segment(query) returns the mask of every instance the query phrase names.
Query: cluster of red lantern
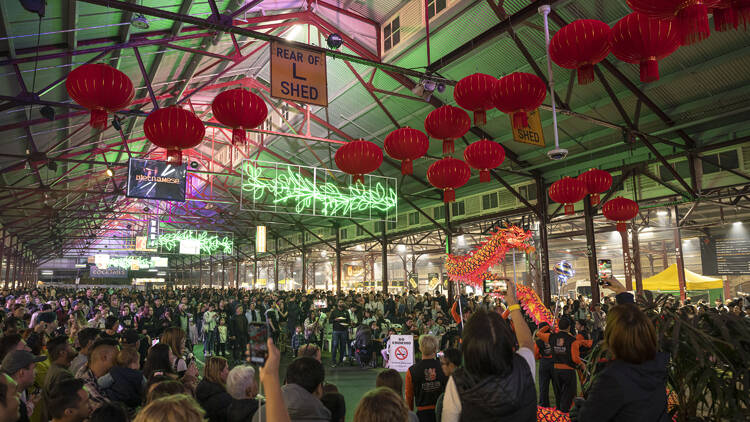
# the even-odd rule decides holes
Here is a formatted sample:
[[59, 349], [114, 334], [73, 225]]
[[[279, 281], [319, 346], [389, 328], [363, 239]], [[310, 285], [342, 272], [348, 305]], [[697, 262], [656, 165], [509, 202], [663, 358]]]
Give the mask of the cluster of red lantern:
[[182, 151], [188, 149], [196, 147], [202, 140], [205, 134], [205, 127], [202, 121], [192, 112], [177, 106], [172, 106], [154, 110], [147, 116], [143, 126], [145, 135], [152, 143], [167, 150], [167, 161], [171, 162], [176, 165], [182, 165]]
[[610, 189], [612, 184], [612, 177], [610, 173], [603, 170], [595, 169], [591, 169], [579, 175], [577, 178], [564, 177], [551, 185], [548, 192], [551, 200], [558, 203], [564, 204], [564, 210], [566, 215], [574, 214], [574, 204], [583, 199], [586, 195], [590, 195], [590, 201], [591, 205], [596, 205], [600, 203], [599, 194]]
[[360, 139], [346, 143], [337, 150], [334, 157], [334, 161], [339, 169], [353, 177], [352, 183], [364, 183], [364, 175], [372, 172], [378, 169], [383, 160], [383, 154], [381, 149], [374, 143]]
[[245, 131], [260, 126], [266, 119], [268, 112], [266, 104], [261, 97], [245, 89], [237, 88], [222, 92], [215, 97], [211, 107], [214, 118], [223, 124], [233, 129], [232, 139], [231, 142], [236, 145], [244, 145], [246, 141], [246, 135]]
[[70, 72], [66, 80], [66, 89], [70, 97], [78, 104], [90, 110], [90, 125], [96, 129], [103, 130], [107, 128], [107, 113], [118, 111], [127, 107], [131, 102], [134, 96], [134, 88], [132, 82], [126, 74], [106, 64], [96, 63], [81, 65]]

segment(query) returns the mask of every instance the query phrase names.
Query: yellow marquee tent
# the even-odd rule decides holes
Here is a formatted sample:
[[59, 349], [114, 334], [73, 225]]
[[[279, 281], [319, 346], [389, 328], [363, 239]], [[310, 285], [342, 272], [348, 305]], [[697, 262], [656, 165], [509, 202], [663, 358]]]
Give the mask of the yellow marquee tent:
[[[645, 290], [664, 291], [672, 291], [679, 290], [677, 264], [673, 264], [660, 273], [643, 280], [643, 287]], [[723, 287], [722, 279], [703, 276], [685, 269], [686, 287], [687, 290], [696, 290], [719, 289]]]

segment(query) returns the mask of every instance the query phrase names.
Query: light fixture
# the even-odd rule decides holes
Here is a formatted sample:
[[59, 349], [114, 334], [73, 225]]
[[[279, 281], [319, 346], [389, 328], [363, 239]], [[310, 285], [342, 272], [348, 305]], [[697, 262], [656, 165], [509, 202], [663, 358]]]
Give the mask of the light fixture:
[[399, 246], [398, 244], [398, 248], [397, 246], [399, 252], [404, 252], [406, 250], [406, 246], [402, 244], [400, 244]]
[[39, 111], [41, 115], [45, 118], [50, 121], [53, 121], [55, 117], [55, 113], [54, 109], [50, 106], [48, 105], [44, 105], [46, 106], [41, 107]]
[[336, 50], [341, 47], [343, 43], [343, 39], [342, 38], [339, 34], [335, 33], [330, 33], [326, 40], [328, 47], [334, 50]]
[[294, 25], [291, 31], [286, 35], [283, 37], [287, 40], [291, 40], [296, 37], [299, 32], [301, 29], [301, 25]]
[[733, 221], [733, 226], [737, 226], [742, 225], [742, 222], [740, 221], [735, 221], [734, 223]]
[[196, 161], [191, 161], [190, 163], [190, 167], [193, 169], [198, 169], [199, 167], [199, 163]]
[[658, 212], [657, 210], [657, 215], [660, 216], [666, 216], [670, 213], [666, 210], [659, 210]]
[[134, 16], [131, 20], [131, 26], [132, 26], [138, 29], [147, 29], [151, 26], [150, 25], [147, 19], [144, 15], [139, 13]]
[[108, 167], [105, 171], [106, 175], [110, 177], [112, 177], [114, 175], [114, 171], [112, 169]]
[[256, 253], [266, 253], [266, 235], [267, 227], [262, 225], [256, 227]]

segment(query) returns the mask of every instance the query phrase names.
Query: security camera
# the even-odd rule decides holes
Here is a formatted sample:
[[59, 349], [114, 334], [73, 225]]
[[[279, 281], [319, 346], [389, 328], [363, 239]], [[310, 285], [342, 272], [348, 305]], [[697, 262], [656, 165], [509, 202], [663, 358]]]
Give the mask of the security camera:
[[549, 152], [548, 150], [547, 155], [550, 160], [561, 160], [566, 158], [568, 154], [568, 150], [566, 149], [555, 149], [550, 151]]

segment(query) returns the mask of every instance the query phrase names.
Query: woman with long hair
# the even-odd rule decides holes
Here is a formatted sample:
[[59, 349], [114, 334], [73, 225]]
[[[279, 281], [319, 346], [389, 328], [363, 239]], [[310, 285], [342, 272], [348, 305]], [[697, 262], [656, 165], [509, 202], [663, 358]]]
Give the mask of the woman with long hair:
[[173, 368], [170, 358], [170, 346], [164, 343], [160, 343], [151, 347], [148, 352], [143, 372], [147, 380], [151, 379], [154, 375], [164, 375], [176, 379], [177, 375]]
[[207, 359], [205, 369], [204, 378], [198, 385], [196, 391], [196, 398], [205, 411], [210, 422], [227, 422], [228, 408], [232, 401], [232, 396], [226, 391], [226, 382], [229, 372], [228, 361], [222, 357], [212, 356]]
[[[516, 298], [515, 286], [509, 282], [506, 299], [516, 335], [498, 313], [479, 310], [473, 313], [466, 323], [462, 335], [462, 349], [465, 367], [456, 369], [449, 379], [445, 390], [442, 414], [442, 422], [505, 420], [520, 421], [537, 421], [536, 392], [534, 382], [535, 363], [532, 336]], [[518, 350], [514, 350], [516, 341], [519, 345]]]

